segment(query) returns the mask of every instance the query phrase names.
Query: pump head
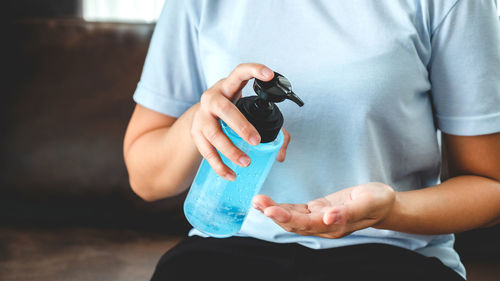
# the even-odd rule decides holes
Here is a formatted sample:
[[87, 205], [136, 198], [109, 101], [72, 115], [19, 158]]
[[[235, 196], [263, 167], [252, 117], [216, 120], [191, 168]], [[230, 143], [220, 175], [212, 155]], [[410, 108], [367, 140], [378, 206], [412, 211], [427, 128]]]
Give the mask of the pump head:
[[247, 119], [257, 130], [261, 136], [261, 142], [264, 143], [274, 141], [280, 130], [283, 124], [283, 117], [279, 109], [274, 103], [283, 101], [287, 99], [291, 100], [301, 107], [304, 103], [291, 89], [291, 84], [287, 78], [276, 72], [274, 72], [274, 78], [268, 82], [255, 79], [253, 86], [254, 90], [257, 94], [257, 96], [251, 96], [243, 98], [237, 101], [236, 105]]
[[274, 76], [272, 80], [268, 81], [263, 81], [256, 78], [253, 85], [254, 90], [261, 99], [268, 102], [281, 102], [285, 100], [283, 99], [288, 99], [294, 102], [301, 107], [304, 105], [303, 101], [293, 92], [291, 88], [291, 84], [287, 78], [280, 74], [274, 71]]

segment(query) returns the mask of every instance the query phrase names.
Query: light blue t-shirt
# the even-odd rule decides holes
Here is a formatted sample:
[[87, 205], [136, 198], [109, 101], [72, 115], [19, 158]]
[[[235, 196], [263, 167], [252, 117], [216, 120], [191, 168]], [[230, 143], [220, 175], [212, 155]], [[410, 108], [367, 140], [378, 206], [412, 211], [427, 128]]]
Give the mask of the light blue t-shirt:
[[[177, 117], [198, 101], [202, 93], [220, 79], [225, 77], [239, 64], [245, 62], [260, 62], [290, 79], [294, 90], [306, 103], [302, 109], [287, 101], [278, 104], [285, 118], [284, 126], [292, 136], [285, 163], [275, 163], [261, 191], [278, 202], [304, 203], [350, 186], [373, 181], [386, 183], [398, 191], [417, 189], [439, 184], [440, 152], [436, 130], [456, 135], [478, 135], [500, 132], [500, 27], [494, 0], [364, 0], [286, 1], [282, 0], [252, 1], [243, 0], [233, 1], [167, 0], [153, 36], [141, 79], [133, 98], [137, 103], [161, 113]], [[294, 242], [316, 249], [366, 243], [385, 243], [413, 250], [426, 256], [434, 256], [465, 277], [465, 270], [453, 247], [454, 235], [414, 235], [393, 231], [367, 228], [340, 239], [330, 239], [299, 235], [285, 231], [253, 208], [246, 219], [239, 235], [281, 243]], [[243, 96], [254, 94], [250, 86], [243, 89]], [[193, 229], [191, 235], [201, 235]]]

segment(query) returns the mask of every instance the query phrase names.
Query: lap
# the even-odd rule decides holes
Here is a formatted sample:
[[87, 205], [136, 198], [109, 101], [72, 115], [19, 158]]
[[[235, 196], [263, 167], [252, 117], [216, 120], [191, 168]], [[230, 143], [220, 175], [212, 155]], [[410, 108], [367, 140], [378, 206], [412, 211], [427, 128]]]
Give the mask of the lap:
[[268, 242], [252, 238], [234, 237], [221, 239], [193, 236], [185, 239], [166, 253], [159, 261], [151, 281], [204, 280], [330, 280], [384, 280], [463, 280], [459, 275], [441, 263], [438, 259], [425, 257], [412, 251], [393, 246], [381, 244], [366, 244], [329, 249], [315, 250], [296, 244], [281, 244]]

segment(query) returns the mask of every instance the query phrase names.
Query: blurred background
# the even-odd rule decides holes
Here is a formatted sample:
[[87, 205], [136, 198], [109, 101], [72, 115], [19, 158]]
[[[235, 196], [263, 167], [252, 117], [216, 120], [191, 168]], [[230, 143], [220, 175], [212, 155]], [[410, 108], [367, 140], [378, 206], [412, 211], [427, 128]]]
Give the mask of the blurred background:
[[[152, 203], [143, 202], [130, 189], [122, 155], [122, 139], [134, 106], [132, 95], [138, 82], [155, 22], [161, 10], [162, 0], [16, 0], [3, 5], [7, 23], [3, 26], [6, 39], [2, 40], [5, 69], [0, 120], [0, 280], [148, 280], [159, 257], [185, 235], [189, 228], [180, 208], [185, 195]], [[456, 246], [469, 272], [469, 280], [500, 280], [500, 227], [458, 233]]]
[[7, 17], [6, 37], [2, 40], [5, 69], [0, 120], [0, 280], [148, 280], [159, 257], [189, 230], [180, 207], [184, 196], [151, 203], [144, 202], [131, 191], [122, 155], [122, 142], [126, 127], [134, 106], [132, 95], [138, 82], [156, 19], [161, 9], [162, 1], [146, 1], [15, 0], [9, 2], [3, 10]]

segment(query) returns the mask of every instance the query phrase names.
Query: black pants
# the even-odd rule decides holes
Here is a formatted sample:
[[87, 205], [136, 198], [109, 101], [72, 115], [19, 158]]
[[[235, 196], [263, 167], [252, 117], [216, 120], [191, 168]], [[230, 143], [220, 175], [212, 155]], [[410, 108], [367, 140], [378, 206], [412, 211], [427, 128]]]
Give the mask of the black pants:
[[174, 247], [163, 256], [158, 263], [151, 281], [203, 280], [249, 280], [258, 281], [271, 280], [275, 281], [342, 280], [396, 280], [400, 281], [413, 280], [435, 280], [446, 281], [451, 280], [464, 281], [462, 277], [441, 263], [438, 259], [425, 257], [412, 251], [393, 246], [381, 244], [369, 244], [350, 246], [331, 249], [315, 250], [296, 244], [284, 244], [272, 243], [251, 238], [234, 237], [222, 239], [212, 238], [203, 238], [195, 236], [186, 239]]

